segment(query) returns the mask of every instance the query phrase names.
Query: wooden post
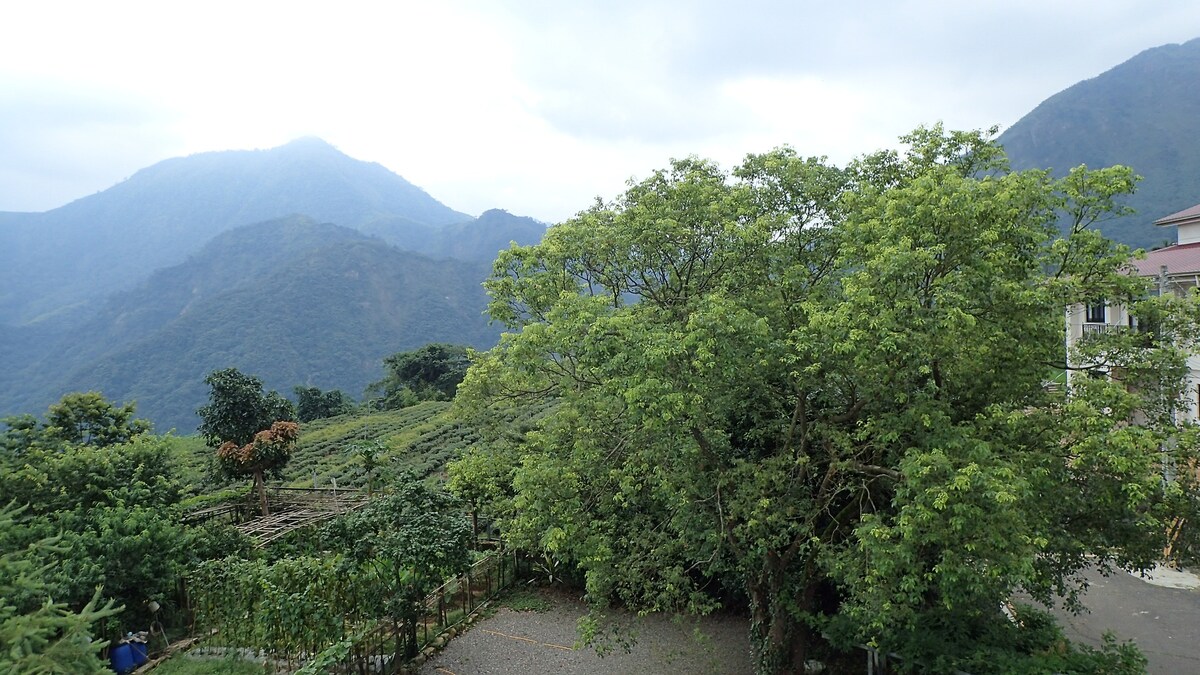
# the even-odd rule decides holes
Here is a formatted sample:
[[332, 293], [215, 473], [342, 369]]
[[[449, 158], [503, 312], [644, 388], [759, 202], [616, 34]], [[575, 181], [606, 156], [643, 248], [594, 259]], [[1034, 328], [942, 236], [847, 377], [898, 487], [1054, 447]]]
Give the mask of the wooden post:
[[474, 601], [470, 568], [465, 575], [467, 583], [467, 614], [474, 612]]

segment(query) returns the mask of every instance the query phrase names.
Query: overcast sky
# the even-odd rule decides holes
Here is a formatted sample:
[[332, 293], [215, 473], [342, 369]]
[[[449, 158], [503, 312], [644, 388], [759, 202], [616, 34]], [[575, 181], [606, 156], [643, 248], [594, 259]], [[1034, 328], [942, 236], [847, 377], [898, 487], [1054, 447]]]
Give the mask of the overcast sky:
[[696, 154], [732, 166], [746, 154], [788, 144], [804, 155], [825, 155], [837, 163], [886, 146], [915, 126], [943, 121], [950, 128], [1008, 127], [1046, 98], [1082, 79], [1092, 78], [1148, 48], [1200, 37], [1200, 4], [1191, 0], [1140, 2], [1054, 0], [842, 2], [673, 0], [360, 2], [156, 1], [55, 2], [6, 2], [0, 12], [0, 211], [44, 211], [101, 190], [164, 158], [207, 151], [274, 147], [301, 136], [319, 136], [355, 158], [381, 163], [454, 209], [474, 214], [496, 207], [555, 223], [588, 206], [596, 196], [613, 198], [630, 178], [643, 177], [672, 158]]

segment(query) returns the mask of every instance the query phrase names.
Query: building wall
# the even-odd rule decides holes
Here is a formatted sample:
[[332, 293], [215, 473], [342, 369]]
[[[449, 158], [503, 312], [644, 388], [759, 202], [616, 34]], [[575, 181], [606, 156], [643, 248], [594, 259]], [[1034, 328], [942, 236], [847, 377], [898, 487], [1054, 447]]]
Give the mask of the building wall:
[[1068, 358], [1067, 380], [1069, 385], [1075, 377], [1088, 376], [1083, 372], [1076, 370], [1087, 365], [1071, 361], [1072, 348], [1085, 334], [1094, 331], [1114, 330], [1129, 327], [1129, 315], [1125, 307], [1121, 305], [1105, 305], [1105, 321], [1101, 323], [1087, 321], [1088, 307], [1082, 304], [1068, 306], [1066, 313], [1066, 346]]
[[1200, 242], [1200, 223], [1181, 223], [1177, 228], [1177, 244], [1187, 244]]
[[[1073, 362], [1071, 355], [1073, 347], [1087, 332], [1126, 329], [1130, 328], [1130, 317], [1125, 307], [1118, 305], [1106, 305], [1105, 320], [1102, 324], [1087, 321], [1087, 307], [1081, 304], [1069, 306], [1066, 311], [1066, 346], [1068, 358], [1067, 383], [1069, 387], [1075, 378], [1088, 376], [1087, 371], [1079, 370], [1088, 364]], [[1193, 354], [1188, 357], [1189, 377], [1182, 408], [1178, 411], [1179, 421], [1200, 421], [1200, 354]], [[1171, 283], [1173, 290], [1180, 293], [1188, 284], [1181, 284]]]

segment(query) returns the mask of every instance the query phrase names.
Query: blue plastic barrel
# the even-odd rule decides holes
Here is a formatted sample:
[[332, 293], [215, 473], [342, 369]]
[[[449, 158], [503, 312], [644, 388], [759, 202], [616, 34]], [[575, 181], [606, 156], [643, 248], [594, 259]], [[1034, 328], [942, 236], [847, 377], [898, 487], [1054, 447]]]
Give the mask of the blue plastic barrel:
[[133, 650], [129, 644], [119, 644], [110, 649], [110, 660], [112, 667], [117, 673], [122, 674], [127, 673], [133, 670], [135, 666], [134, 661]]
[[144, 665], [148, 660], [148, 656], [147, 643], [135, 641], [129, 643], [132, 653], [134, 667]]

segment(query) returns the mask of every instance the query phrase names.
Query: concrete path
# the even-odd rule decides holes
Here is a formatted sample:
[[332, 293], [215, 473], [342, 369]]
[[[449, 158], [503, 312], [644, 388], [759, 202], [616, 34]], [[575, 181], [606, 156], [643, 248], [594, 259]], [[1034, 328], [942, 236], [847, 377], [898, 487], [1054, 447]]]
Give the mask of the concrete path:
[[1056, 611], [1069, 638], [1093, 645], [1100, 645], [1104, 631], [1111, 631], [1121, 640], [1133, 640], [1148, 659], [1148, 672], [1152, 675], [1200, 675], [1200, 578], [1192, 573], [1161, 568], [1152, 571], [1147, 579], [1117, 571], [1106, 578], [1095, 572], [1088, 572], [1090, 587], [1082, 600], [1091, 612], [1075, 616]]
[[740, 617], [721, 616], [676, 622], [668, 617], [623, 615], [622, 621], [636, 642], [628, 653], [619, 646], [604, 657], [599, 657], [594, 649], [577, 645], [576, 623], [588, 610], [578, 601], [560, 595], [548, 596], [550, 608], [539, 612], [502, 609], [449, 642], [444, 650], [422, 666], [420, 675], [509, 675], [513, 674], [590, 675], [632, 674], [641, 675], [751, 675], [747, 620]]
[[[517, 612], [506, 608], [450, 642], [444, 651], [422, 666], [421, 675], [475, 675], [519, 673], [551, 673], [569, 675], [595, 675], [615, 673], [682, 675], [701, 673], [738, 675], [751, 672], [746, 618], [707, 617], [698, 625], [703, 637], [696, 639], [694, 622], [675, 623], [664, 617], [629, 618], [638, 642], [628, 654], [619, 648], [602, 659], [592, 649], [576, 647], [576, 621], [587, 612], [585, 606], [560, 594], [551, 598], [551, 608], [544, 612]], [[1090, 612], [1076, 616], [1055, 610], [1069, 639], [1100, 646], [1104, 632], [1111, 631], [1122, 641], [1133, 640], [1147, 657], [1149, 675], [1200, 675], [1200, 577], [1190, 572], [1159, 568], [1142, 578], [1119, 571], [1108, 577], [1088, 572], [1090, 587], [1083, 600]]]

